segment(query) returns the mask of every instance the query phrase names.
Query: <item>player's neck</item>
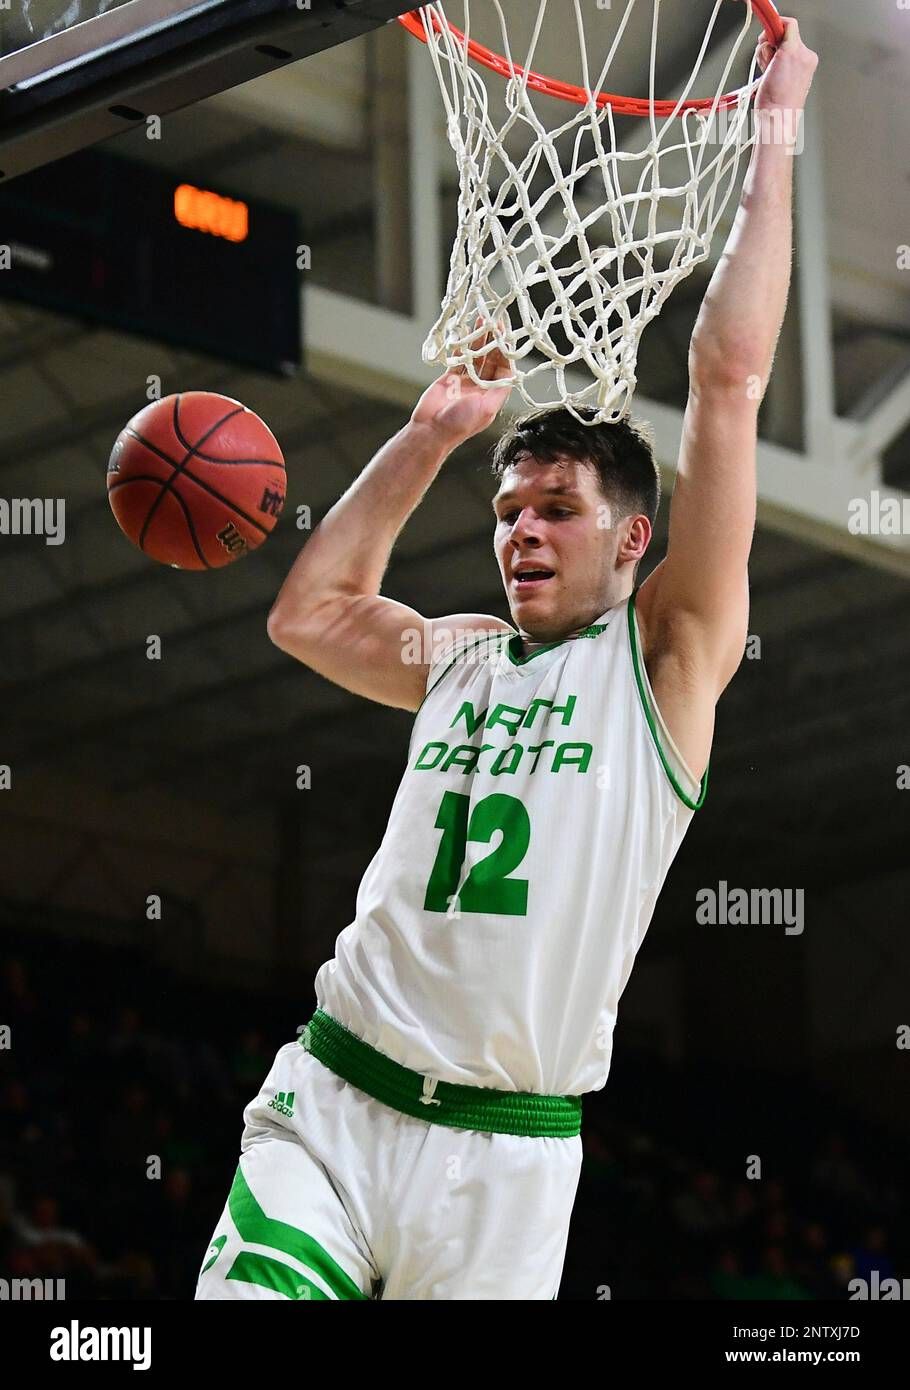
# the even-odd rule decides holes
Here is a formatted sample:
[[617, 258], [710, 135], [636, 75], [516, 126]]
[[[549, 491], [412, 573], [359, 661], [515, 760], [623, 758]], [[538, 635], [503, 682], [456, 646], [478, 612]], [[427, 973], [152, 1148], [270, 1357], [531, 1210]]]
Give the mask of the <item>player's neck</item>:
[[609, 604], [575, 629], [558, 637], [546, 639], [538, 639], [531, 637], [519, 628], [519, 634], [521, 641], [523, 655], [528, 656], [546, 646], [575, 639], [588, 630], [593, 623], [597, 622], [598, 618], [610, 610]]
[[591, 623], [585, 623], [577, 629], [556, 638], [541, 640], [532, 638], [520, 632], [523, 654], [528, 655], [554, 643], [572, 640], [580, 635], [590, 627]]

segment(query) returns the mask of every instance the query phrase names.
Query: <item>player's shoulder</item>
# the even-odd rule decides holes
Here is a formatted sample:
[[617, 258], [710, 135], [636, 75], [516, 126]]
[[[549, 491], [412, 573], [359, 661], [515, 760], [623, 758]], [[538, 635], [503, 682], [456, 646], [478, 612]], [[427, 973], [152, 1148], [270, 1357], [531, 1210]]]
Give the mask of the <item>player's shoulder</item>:
[[479, 660], [501, 651], [504, 643], [518, 634], [510, 624], [492, 615], [459, 614], [432, 620], [431, 625], [431, 639], [430, 670], [446, 661], [467, 659], [470, 655]]
[[465, 648], [492, 641], [497, 638], [516, 635], [515, 629], [508, 623], [496, 616], [477, 614], [457, 614], [430, 620], [430, 634], [432, 650], [431, 660], [436, 659], [437, 655], [455, 648]]
[[431, 640], [427, 676], [427, 690], [428, 694], [453, 666], [471, 663], [480, 665], [497, 658], [511, 638], [518, 636], [516, 629], [506, 622], [491, 615], [460, 614], [431, 620]]

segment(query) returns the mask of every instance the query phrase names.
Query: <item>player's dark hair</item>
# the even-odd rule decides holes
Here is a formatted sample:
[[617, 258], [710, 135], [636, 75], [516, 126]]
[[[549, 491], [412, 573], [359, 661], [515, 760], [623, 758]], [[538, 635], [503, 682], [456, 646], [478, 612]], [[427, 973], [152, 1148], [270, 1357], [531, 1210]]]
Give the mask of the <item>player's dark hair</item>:
[[[593, 469], [598, 476], [601, 490], [606, 500], [624, 516], [643, 513], [654, 527], [661, 495], [660, 477], [647, 427], [640, 423], [624, 420], [615, 423], [583, 424], [562, 405], [534, 411], [513, 421], [499, 440], [493, 453], [492, 472], [497, 478], [528, 456], [543, 463], [553, 463], [565, 456]], [[579, 407], [579, 415], [593, 417], [594, 409]]]

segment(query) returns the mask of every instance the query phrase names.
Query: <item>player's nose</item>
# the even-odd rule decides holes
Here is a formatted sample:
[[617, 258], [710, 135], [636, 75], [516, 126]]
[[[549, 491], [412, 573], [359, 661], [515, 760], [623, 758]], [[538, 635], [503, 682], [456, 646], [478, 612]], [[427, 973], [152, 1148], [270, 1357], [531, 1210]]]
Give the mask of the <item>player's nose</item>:
[[525, 507], [515, 520], [510, 533], [510, 543], [514, 546], [518, 546], [524, 539], [539, 540], [544, 524], [542, 520], [531, 507]]

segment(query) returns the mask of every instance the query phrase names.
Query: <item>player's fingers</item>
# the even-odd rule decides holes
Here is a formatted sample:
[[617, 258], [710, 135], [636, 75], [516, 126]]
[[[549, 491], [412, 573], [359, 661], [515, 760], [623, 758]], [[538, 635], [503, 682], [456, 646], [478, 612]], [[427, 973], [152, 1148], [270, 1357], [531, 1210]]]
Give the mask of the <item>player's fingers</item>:
[[784, 35], [779, 45], [769, 44], [773, 53], [782, 50], [791, 51], [802, 46], [802, 41], [798, 21], [794, 18], [782, 15], [781, 20], [784, 27]]
[[475, 325], [475, 329], [469, 341], [468, 346], [474, 360], [477, 373], [481, 379], [486, 379], [488, 371], [489, 354], [488, 347], [492, 337], [492, 333], [484, 324], [483, 320], [478, 318]]
[[509, 364], [497, 344], [497, 334], [501, 337], [507, 325], [507, 321], [499, 320], [496, 325], [485, 329], [473, 346], [475, 351], [481, 354], [478, 359], [478, 373], [481, 379], [487, 381], [497, 380], [510, 374]]
[[498, 346], [491, 349], [484, 360], [483, 376], [485, 380], [502, 380], [511, 379], [513, 374], [511, 362]]
[[785, 28], [785, 32], [781, 46], [797, 46], [801, 41], [801, 37], [799, 23], [796, 18], [785, 16], [780, 16]]
[[764, 41], [759, 44], [757, 54], [759, 67], [762, 72], [766, 71], [777, 50], [770, 41]]
[[490, 355], [491, 359], [492, 375], [497, 379], [511, 375], [511, 364], [499, 344], [506, 342], [510, 325], [508, 317], [503, 317], [497, 320], [495, 327], [495, 337], [497, 341], [497, 345]]
[[470, 339], [470, 346], [473, 351], [478, 352], [486, 345], [491, 336], [489, 331], [482, 316], [478, 316], [475, 321], [474, 329]]
[[508, 379], [512, 379], [513, 375], [512, 365], [509, 360], [501, 350], [497, 349], [492, 355], [492, 369], [489, 379], [503, 381]]

